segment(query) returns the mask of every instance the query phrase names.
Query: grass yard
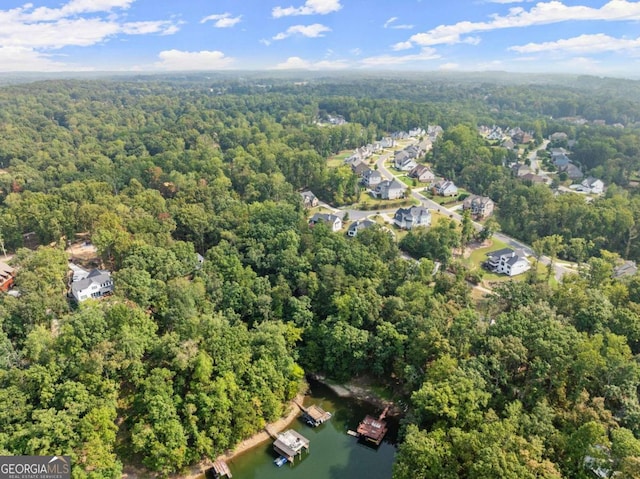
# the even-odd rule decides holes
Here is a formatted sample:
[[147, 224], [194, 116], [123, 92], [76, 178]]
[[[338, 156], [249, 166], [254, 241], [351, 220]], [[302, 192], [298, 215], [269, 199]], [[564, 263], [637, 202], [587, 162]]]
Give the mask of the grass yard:
[[413, 198], [394, 200], [384, 200], [372, 197], [370, 193], [366, 191], [362, 191], [357, 205], [354, 205], [354, 208], [369, 211], [375, 211], [393, 209], [419, 204], [417, 200]]
[[337, 168], [344, 165], [344, 160], [353, 154], [353, 150], [344, 150], [339, 153], [328, 158], [327, 161], [327, 166], [330, 168]]

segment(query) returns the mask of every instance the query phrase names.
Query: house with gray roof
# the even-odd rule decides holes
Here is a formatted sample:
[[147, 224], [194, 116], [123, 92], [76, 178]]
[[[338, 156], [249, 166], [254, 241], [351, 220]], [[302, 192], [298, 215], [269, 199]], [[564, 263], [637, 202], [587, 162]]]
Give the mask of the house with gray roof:
[[373, 169], [369, 169], [363, 173], [362, 178], [362, 182], [365, 186], [369, 188], [373, 188], [377, 185], [382, 181], [382, 176], [380, 172]]
[[495, 273], [504, 274], [508, 276], [514, 276], [522, 273], [530, 269], [531, 266], [524, 252], [520, 250], [514, 250], [510, 248], [504, 248], [496, 251], [487, 253], [487, 260], [484, 265], [491, 271]]
[[422, 183], [428, 183], [432, 182], [435, 178], [434, 174], [428, 166], [422, 165], [417, 165], [409, 172], [408, 176], [417, 180]]
[[302, 200], [304, 208], [309, 208], [316, 207], [318, 204], [318, 200], [316, 196], [310, 191], [304, 191], [300, 193]]
[[377, 223], [368, 219], [362, 219], [352, 222], [347, 231], [347, 235], [351, 237], [357, 236], [358, 232], [371, 227]]
[[434, 185], [434, 193], [443, 196], [447, 197], [456, 196], [458, 193], [458, 189], [456, 185], [451, 181], [447, 180], [444, 180]]
[[407, 208], [401, 208], [397, 210], [394, 216], [394, 223], [400, 228], [409, 230], [416, 227], [425, 226], [431, 226], [431, 213], [427, 208], [420, 206], [414, 206]]
[[84, 278], [71, 283], [71, 294], [77, 302], [82, 302], [90, 298], [96, 299], [112, 293], [114, 289], [114, 284], [109, 271], [104, 270], [94, 269]]
[[471, 195], [463, 201], [463, 210], [469, 210], [472, 217], [476, 219], [484, 218], [492, 214], [495, 206], [493, 201], [488, 197], [481, 196], [475, 195]]
[[398, 199], [404, 197], [406, 188], [405, 185], [396, 179], [391, 180], [385, 180], [379, 183], [376, 187], [374, 192], [373, 192], [376, 197], [383, 199]]
[[333, 232], [336, 232], [342, 229], [343, 226], [342, 219], [338, 216], [331, 214], [319, 213], [315, 213], [312, 217], [309, 222], [309, 226], [313, 227], [319, 222], [326, 223]]

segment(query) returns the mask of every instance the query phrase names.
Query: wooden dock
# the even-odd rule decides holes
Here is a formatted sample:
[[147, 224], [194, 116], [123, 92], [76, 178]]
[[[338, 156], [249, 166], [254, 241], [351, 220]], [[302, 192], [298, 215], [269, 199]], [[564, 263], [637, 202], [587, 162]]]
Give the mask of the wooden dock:
[[213, 464], [214, 477], [219, 478], [227, 477], [232, 479], [232, 475], [228, 466], [225, 461], [221, 460], [216, 460]]
[[313, 427], [317, 427], [327, 421], [332, 417], [331, 413], [324, 410], [318, 405], [313, 405], [307, 408], [304, 407], [298, 403], [298, 407], [302, 410], [305, 421], [307, 424]]
[[368, 415], [362, 420], [358, 426], [357, 431], [358, 436], [377, 445], [381, 443], [388, 430], [385, 419], [385, 418], [389, 408], [388, 405], [383, 411], [378, 418]]

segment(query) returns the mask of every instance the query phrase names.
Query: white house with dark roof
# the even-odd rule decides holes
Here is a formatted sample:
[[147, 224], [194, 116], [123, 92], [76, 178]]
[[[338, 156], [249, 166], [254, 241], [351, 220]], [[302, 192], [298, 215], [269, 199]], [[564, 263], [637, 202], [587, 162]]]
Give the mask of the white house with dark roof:
[[487, 253], [487, 260], [485, 264], [488, 269], [494, 273], [505, 274], [509, 276], [515, 276], [529, 270], [531, 266], [523, 251], [517, 251], [510, 248], [505, 248], [493, 252]]
[[401, 208], [397, 210], [394, 216], [394, 223], [400, 228], [409, 230], [416, 227], [425, 226], [430, 226], [432, 220], [430, 211], [427, 208], [419, 206], [415, 206], [407, 208]]
[[77, 302], [82, 302], [91, 298], [96, 299], [112, 293], [114, 289], [114, 284], [109, 271], [104, 270], [94, 269], [84, 278], [71, 283], [71, 293]]
[[456, 196], [458, 193], [458, 188], [453, 182], [448, 180], [445, 180], [438, 183], [434, 186], [434, 193], [438, 194], [438, 195], [447, 197], [448, 196]]
[[382, 180], [382, 176], [380, 172], [373, 169], [369, 169], [363, 173], [362, 178], [362, 182], [365, 186], [369, 188], [373, 188], [379, 184]]
[[341, 230], [343, 226], [342, 219], [338, 216], [331, 214], [319, 213], [315, 213], [310, 220], [309, 223], [310, 226], [314, 226], [318, 223], [322, 222], [327, 224], [334, 233]]
[[604, 184], [602, 180], [592, 177], [588, 177], [581, 182], [581, 184], [586, 190], [583, 190], [593, 194], [602, 194], [604, 191]]
[[374, 192], [375, 196], [384, 199], [398, 199], [404, 197], [406, 188], [405, 185], [396, 179], [391, 180], [385, 180], [379, 183], [376, 187]]
[[358, 232], [371, 227], [377, 223], [368, 219], [362, 219], [352, 222], [347, 231], [347, 235], [351, 237], [357, 236]]

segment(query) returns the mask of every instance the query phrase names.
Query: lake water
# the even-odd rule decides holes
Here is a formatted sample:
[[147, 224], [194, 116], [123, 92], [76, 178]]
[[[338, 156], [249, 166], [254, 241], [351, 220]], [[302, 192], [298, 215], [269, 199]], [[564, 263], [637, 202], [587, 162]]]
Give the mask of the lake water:
[[301, 459], [297, 458], [294, 465], [287, 464], [278, 468], [273, 462], [278, 456], [273, 449], [271, 440], [227, 462], [235, 479], [291, 479], [295, 478], [312, 479], [390, 479], [396, 451], [397, 425], [395, 418], [387, 418], [389, 430], [383, 442], [377, 447], [371, 447], [360, 442], [354, 437], [347, 435], [347, 429], [355, 430], [359, 422], [367, 414], [378, 416], [382, 410], [368, 404], [348, 398], [339, 398], [328, 388], [318, 383], [311, 383], [311, 395], [305, 398], [305, 406], [317, 404], [327, 411], [332, 412], [333, 416], [328, 422], [316, 428], [309, 427], [300, 419], [290, 426], [311, 441], [309, 453], [303, 452]]

